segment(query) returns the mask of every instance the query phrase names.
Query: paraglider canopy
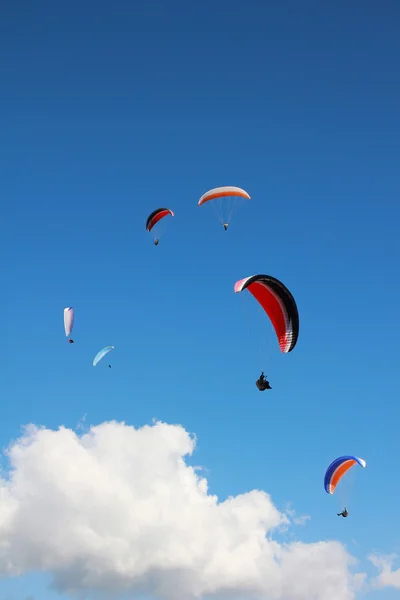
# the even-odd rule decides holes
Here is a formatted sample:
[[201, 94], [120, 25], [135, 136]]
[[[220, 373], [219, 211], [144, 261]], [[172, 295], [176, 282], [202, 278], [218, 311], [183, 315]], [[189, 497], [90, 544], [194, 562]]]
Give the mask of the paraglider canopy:
[[249, 194], [243, 189], [238, 187], [232, 186], [225, 186], [221, 187], [214, 188], [202, 195], [198, 202], [198, 207], [210, 201], [218, 198], [229, 197], [241, 197], [247, 199], [251, 199]]
[[166, 208], [158, 208], [151, 213], [147, 219], [146, 224], [146, 230], [150, 232], [156, 224], [157, 223], [162, 219], [168, 215], [175, 216], [173, 212], [170, 209]]
[[350, 469], [357, 464], [364, 468], [366, 467], [366, 462], [364, 459], [354, 456], [345, 455], [337, 458], [330, 464], [325, 474], [324, 481], [324, 485], [325, 491], [329, 494], [333, 494], [339, 482]]
[[287, 353], [292, 351], [296, 345], [299, 333], [299, 317], [296, 303], [292, 295], [282, 282], [275, 278], [268, 275], [258, 274], [243, 279], [236, 282], [234, 288], [235, 293], [239, 293], [246, 289], [254, 296], [269, 317], [275, 330], [279, 343], [280, 348], [283, 353]]
[[107, 346], [105, 347], [97, 353], [93, 360], [93, 366], [96, 366], [102, 358], [114, 349], [116, 348], [113, 346]]
[[[64, 323], [65, 333], [66, 337], [69, 337], [72, 331], [74, 322], [74, 308], [72, 307], [66, 307], [64, 310]], [[74, 343], [73, 340], [69, 339], [68, 342], [70, 343]]]

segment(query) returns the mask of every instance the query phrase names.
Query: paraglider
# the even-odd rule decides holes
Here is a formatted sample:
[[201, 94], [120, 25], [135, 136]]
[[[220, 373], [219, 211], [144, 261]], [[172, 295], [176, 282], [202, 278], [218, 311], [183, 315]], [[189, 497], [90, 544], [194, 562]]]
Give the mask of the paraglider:
[[[93, 360], [93, 365], [94, 367], [100, 362], [102, 358], [108, 354], [110, 352], [116, 348], [113, 346], [107, 346], [105, 347], [97, 353]], [[111, 365], [109, 365], [109, 368], [111, 368]]]
[[251, 200], [250, 196], [244, 189], [233, 186], [226, 186], [214, 188], [202, 195], [198, 202], [198, 206], [201, 206], [211, 201], [213, 206], [217, 213], [218, 217], [222, 224], [225, 231], [227, 230], [238, 199], [242, 199]]
[[68, 339], [68, 343], [73, 344], [74, 342], [70, 337], [71, 332], [72, 332], [74, 321], [74, 308], [72, 307], [66, 307], [64, 310], [64, 323], [65, 333]]
[[[270, 319], [278, 339], [280, 349], [282, 353], [288, 353], [292, 351], [296, 345], [299, 333], [299, 317], [296, 303], [290, 291], [277, 279], [268, 275], [258, 274], [240, 280], [235, 283], [234, 290], [236, 294], [246, 289], [253, 295]], [[261, 392], [265, 389], [272, 389], [266, 381], [262, 373], [261, 377], [257, 380], [256, 385]]]
[[[151, 232], [156, 224], [163, 219], [168, 215], [175, 216], [171, 210], [167, 208], [158, 208], [151, 213], [147, 219], [146, 224], [146, 231]], [[153, 243], [157, 246], [159, 242], [160, 235], [155, 235]]]
[[[364, 468], [366, 467], [366, 462], [364, 459], [354, 456], [345, 455], [337, 458], [331, 463], [326, 471], [324, 479], [324, 486], [325, 490], [328, 494], [333, 495], [339, 482], [350, 469], [357, 464]], [[337, 516], [347, 517], [349, 513], [345, 507], [341, 513], [337, 513]]]
[[259, 378], [256, 382], [256, 384], [257, 388], [261, 391], [265, 391], [267, 389], [272, 389], [269, 383], [269, 381], [267, 381], [265, 377], [264, 372], [262, 372]]

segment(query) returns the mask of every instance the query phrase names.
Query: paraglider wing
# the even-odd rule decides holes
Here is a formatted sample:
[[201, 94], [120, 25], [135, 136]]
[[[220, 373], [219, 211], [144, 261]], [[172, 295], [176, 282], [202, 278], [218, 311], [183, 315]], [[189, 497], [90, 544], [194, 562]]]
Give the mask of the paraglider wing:
[[352, 467], [357, 464], [364, 468], [366, 467], [366, 461], [361, 458], [354, 456], [350, 456], [346, 455], [338, 458], [333, 461], [329, 466], [325, 474], [324, 483], [325, 491], [329, 494], [333, 494], [335, 490], [337, 485], [342, 478], [347, 472]]
[[96, 366], [101, 359], [107, 354], [115, 348], [114, 346], [106, 346], [96, 354], [95, 358], [93, 360], [93, 366]]
[[73, 307], [68, 307], [64, 309], [64, 323], [65, 333], [67, 337], [69, 337], [71, 333], [73, 328], [74, 318], [74, 311]]
[[251, 199], [249, 194], [244, 190], [238, 187], [232, 186], [221, 187], [215, 188], [209, 191], [202, 195], [198, 202], [198, 206], [200, 206], [211, 200], [224, 197], [231, 197], [235, 196], [244, 198]]
[[170, 209], [166, 208], [158, 208], [150, 214], [146, 222], [146, 230], [150, 232], [157, 222], [168, 215], [175, 216], [173, 212]]
[[299, 317], [296, 303], [292, 295], [282, 282], [268, 275], [260, 274], [245, 278], [237, 282], [234, 287], [235, 294], [246, 289], [253, 295], [265, 311], [269, 317], [275, 330], [279, 343], [280, 348], [283, 353], [287, 353], [292, 351], [297, 343], [299, 332]]

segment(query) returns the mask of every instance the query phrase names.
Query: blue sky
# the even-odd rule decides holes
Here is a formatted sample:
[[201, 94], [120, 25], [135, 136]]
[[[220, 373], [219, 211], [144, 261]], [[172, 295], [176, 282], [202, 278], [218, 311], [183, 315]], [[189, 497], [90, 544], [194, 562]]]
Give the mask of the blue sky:
[[[1, 347], [3, 416], [0, 422], [0, 441], [3, 448], [19, 436], [23, 424], [75, 428], [84, 414], [91, 425], [114, 419], [139, 427], [155, 418], [182, 425], [199, 439], [191, 463], [206, 466], [210, 491], [222, 499], [257, 488], [268, 491], [279, 510], [290, 501], [297, 512], [312, 517], [296, 535], [306, 542], [337, 538], [361, 561], [361, 568], [376, 575], [366, 556], [400, 552], [397, 467], [399, 451], [397, 389], [400, 327], [395, 316], [400, 299], [398, 268], [400, 90], [398, 25], [400, 10], [393, 2], [279, 2], [146, 3], [73, 1], [64, 6], [40, 0], [34, 3], [3, 2], [0, 22], [1, 76], [0, 192], [3, 296], [0, 300], [5, 321], [5, 343]], [[234, 281], [255, 273], [268, 273], [284, 281], [296, 298], [300, 315], [300, 338], [294, 353], [281, 355], [270, 325], [250, 294], [234, 295]], [[366, 459], [368, 468], [355, 474], [348, 520], [338, 520], [334, 514], [341, 505], [323, 491], [323, 471], [334, 457], [352, 452]], [[234, 215], [226, 234], [209, 206], [197, 207], [199, 196], [220, 184], [244, 187], [253, 198]], [[33, 593], [44, 600], [60, 597], [47, 591], [47, 574], [0, 582], [4, 597], [20, 600]], [[145, 228], [146, 217], [158, 206], [168, 206], [176, 213], [157, 248]], [[63, 307], [75, 306], [74, 346], [66, 343], [63, 327]], [[105, 345], [115, 345], [110, 371], [104, 362], [94, 369], [91, 362], [96, 352]], [[253, 384], [262, 368], [268, 375], [274, 391], [261, 395]], [[371, 598], [389, 600], [397, 596], [394, 588], [371, 593]], [[268, 356], [260, 353], [260, 341], [265, 340]]]

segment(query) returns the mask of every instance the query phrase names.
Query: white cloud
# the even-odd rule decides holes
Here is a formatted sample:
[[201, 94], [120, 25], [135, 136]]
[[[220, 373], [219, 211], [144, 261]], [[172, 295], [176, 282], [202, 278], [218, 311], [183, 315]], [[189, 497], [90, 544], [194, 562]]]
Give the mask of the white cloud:
[[293, 523], [297, 525], [305, 525], [306, 522], [312, 518], [308, 515], [304, 515], [296, 516], [296, 512], [295, 510], [291, 508], [291, 503], [287, 503], [287, 505], [285, 511], [286, 515], [290, 517]]
[[308, 515], [302, 515], [298, 517], [293, 517], [293, 522], [297, 525], [305, 525], [305, 523], [312, 518]]
[[396, 554], [391, 555], [383, 556], [371, 555], [369, 558], [372, 563], [380, 570], [380, 574], [373, 580], [373, 585], [378, 588], [389, 587], [393, 587], [400, 590], [400, 567], [393, 571], [393, 562], [398, 558]]
[[137, 429], [122, 423], [108, 422], [79, 433], [62, 427], [56, 431], [29, 426], [21, 439], [12, 444], [8, 452], [11, 468], [9, 479], [0, 481], [0, 575], [9, 576], [39, 570], [50, 573], [59, 589], [72, 594], [87, 590], [140, 591], [168, 600], [182, 600], [220, 594], [270, 600], [352, 600], [361, 575], [352, 576], [351, 569], [354, 561], [339, 542], [300, 543], [278, 543], [275, 534], [291, 524], [290, 516], [277, 510], [267, 493], [255, 490], [219, 502], [217, 497], [208, 493], [207, 482], [196, 470], [185, 463], [184, 457], [193, 453], [196, 441], [182, 427], [159, 423]]

